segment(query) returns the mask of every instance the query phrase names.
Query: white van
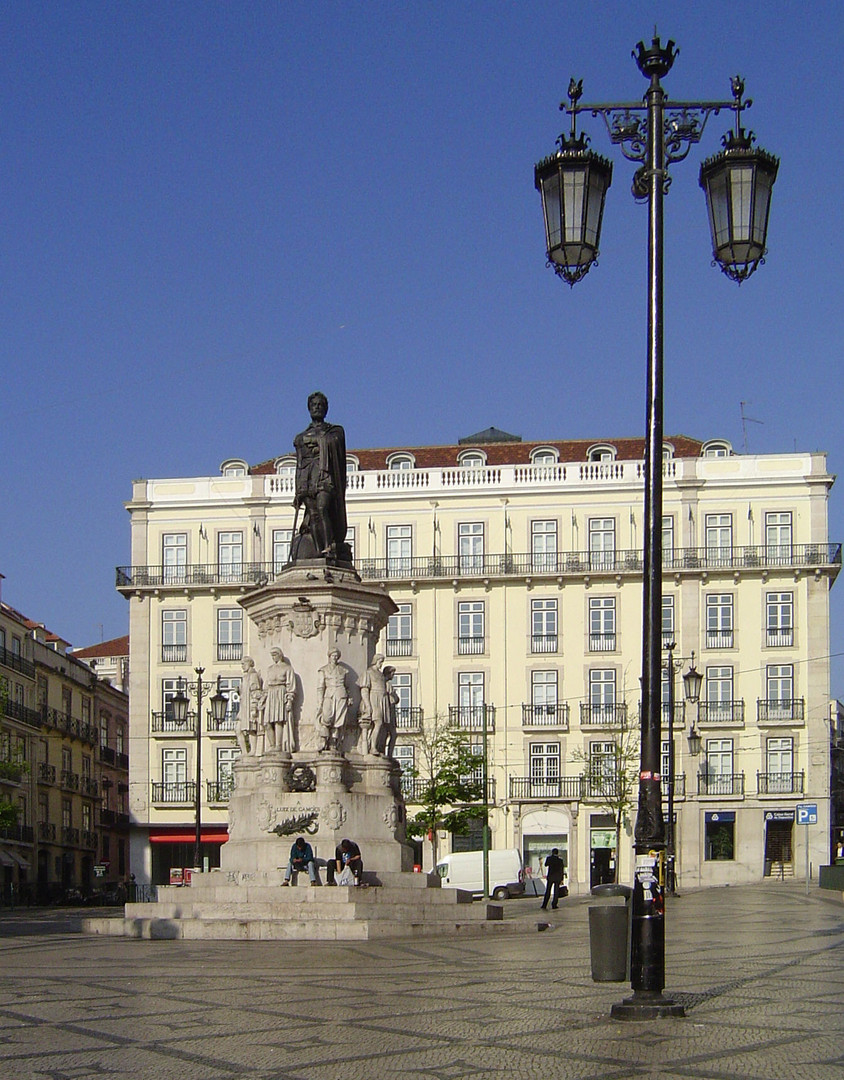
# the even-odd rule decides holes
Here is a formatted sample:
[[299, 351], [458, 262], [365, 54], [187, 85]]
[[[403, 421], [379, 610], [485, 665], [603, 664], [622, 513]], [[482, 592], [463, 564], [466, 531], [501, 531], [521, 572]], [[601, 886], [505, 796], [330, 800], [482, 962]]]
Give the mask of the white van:
[[[483, 851], [474, 851], [450, 854], [441, 858], [436, 867], [442, 886], [468, 891], [479, 896], [483, 896]], [[524, 892], [522, 859], [518, 849], [489, 850], [489, 887], [492, 898], [501, 900], [520, 895]]]

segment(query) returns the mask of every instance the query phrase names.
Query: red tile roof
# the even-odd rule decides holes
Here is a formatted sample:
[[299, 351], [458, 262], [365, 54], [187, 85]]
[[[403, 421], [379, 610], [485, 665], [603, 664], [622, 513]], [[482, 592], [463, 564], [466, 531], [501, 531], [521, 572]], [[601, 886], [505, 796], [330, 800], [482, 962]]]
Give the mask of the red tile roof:
[[78, 658], [86, 659], [103, 657], [124, 656], [129, 656], [129, 635], [124, 635], [89, 647], [74, 649], [72, 655]]

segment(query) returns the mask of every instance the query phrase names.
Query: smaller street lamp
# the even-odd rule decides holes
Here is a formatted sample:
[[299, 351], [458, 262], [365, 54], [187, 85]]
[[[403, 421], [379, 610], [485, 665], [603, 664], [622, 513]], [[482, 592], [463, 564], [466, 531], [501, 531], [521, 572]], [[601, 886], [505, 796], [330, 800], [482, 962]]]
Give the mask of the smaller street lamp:
[[[694, 665], [694, 654], [692, 651], [690, 668], [684, 673], [683, 678], [685, 699], [691, 703], [695, 703], [699, 701], [703, 678]], [[689, 753], [693, 757], [697, 757], [701, 754], [702, 738], [692, 723], [688, 736]]]
[[[195, 784], [195, 841], [193, 865], [196, 870], [201, 869], [201, 724], [203, 696], [210, 690], [211, 684], [203, 681], [204, 668], [199, 666], [195, 668], [197, 681], [188, 683], [183, 677], [179, 678], [177, 692], [171, 700], [174, 720], [177, 725], [185, 725], [187, 721], [189, 704], [188, 692], [195, 696], [197, 705], [195, 736], [196, 740], [195, 755], [196, 761]], [[220, 687], [220, 675], [216, 681], [216, 692], [210, 697], [211, 715], [217, 727], [225, 720], [228, 702]]]
[[[686, 658], [674, 658], [675, 642], [671, 641], [664, 646], [667, 650], [668, 698], [668, 764], [667, 789], [666, 866], [666, 890], [669, 894], [674, 895], [676, 882], [675, 871], [675, 826], [674, 819], [675, 763], [674, 725], [675, 715], [675, 664], [678, 671]], [[691, 668], [683, 675], [684, 693], [685, 699], [692, 704], [699, 700], [702, 678], [694, 666], [694, 650], [690, 657]], [[692, 726], [689, 737], [690, 753], [694, 754], [692, 748], [692, 733], [697, 734]]]

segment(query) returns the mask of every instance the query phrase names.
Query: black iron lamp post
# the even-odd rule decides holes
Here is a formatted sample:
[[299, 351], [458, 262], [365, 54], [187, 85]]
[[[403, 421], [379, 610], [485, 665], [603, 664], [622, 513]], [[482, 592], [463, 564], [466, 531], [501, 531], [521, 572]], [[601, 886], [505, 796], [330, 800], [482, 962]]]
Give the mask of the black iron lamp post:
[[[675, 712], [675, 672], [681, 668], [685, 658], [673, 656], [677, 644], [672, 640], [663, 646], [667, 651], [668, 697], [668, 774], [665, 778], [667, 790], [666, 856], [665, 884], [666, 890], [670, 895], [674, 895], [676, 884], [676, 841], [674, 807], [675, 785], [675, 751], [674, 734]], [[690, 668], [683, 676], [684, 692], [685, 700], [695, 704], [699, 699], [702, 678], [694, 666], [694, 650], [690, 657]], [[690, 731], [689, 741], [691, 750], [692, 735]]]
[[[179, 679], [177, 692], [171, 700], [174, 722], [180, 726], [187, 724], [189, 704], [188, 692], [196, 697], [195, 764], [195, 841], [193, 867], [197, 870], [201, 869], [201, 760], [202, 708], [203, 698], [211, 688], [211, 683], [203, 681], [204, 667], [195, 667], [197, 678], [195, 682], [186, 682], [183, 678]], [[211, 713], [217, 729], [225, 719], [228, 703], [220, 688], [220, 678], [218, 675], [215, 693], [210, 697]]]
[[587, 105], [581, 103], [582, 84], [571, 79], [567, 102], [559, 106], [571, 116], [571, 135], [559, 137], [558, 151], [535, 166], [535, 185], [542, 195], [548, 263], [570, 285], [583, 278], [598, 256], [604, 199], [611, 180], [611, 164], [588, 150], [586, 136], [576, 136], [576, 116], [584, 111], [603, 118], [609, 137], [627, 159], [639, 164], [632, 186], [634, 198], [648, 203], [647, 423], [645, 453], [643, 596], [642, 720], [639, 795], [635, 832], [635, 864], [631, 949], [632, 997], [613, 1007], [612, 1016], [623, 1020], [685, 1015], [682, 1006], [663, 996], [665, 982], [663, 861], [666, 843], [660, 783], [661, 695], [663, 356], [663, 200], [669, 183], [668, 166], [687, 157], [692, 145], [699, 142], [709, 117], [723, 110], [735, 112], [735, 130], [724, 139], [724, 151], [703, 164], [700, 179], [708, 202], [715, 260], [733, 280], [741, 282], [752, 274], [764, 257], [770, 195], [778, 164], [777, 159], [751, 145], [753, 137], [741, 128], [741, 113], [753, 103], [742, 100], [744, 85], [739, 77], [732, 80], [733, 101], [668, 102], [661, 80], [672, 68], [677, 52], [673, 40], [664, 45], [655, 36], [649, 47], [640, 41], [632, 55], [649, 84], [643, 102]]

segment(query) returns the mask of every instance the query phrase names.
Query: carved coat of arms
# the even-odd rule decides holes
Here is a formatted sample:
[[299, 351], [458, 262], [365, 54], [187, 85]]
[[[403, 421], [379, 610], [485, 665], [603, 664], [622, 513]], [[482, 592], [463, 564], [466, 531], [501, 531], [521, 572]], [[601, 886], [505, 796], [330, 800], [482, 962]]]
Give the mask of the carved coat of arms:
[[288, 621], [291, 630], [296, 636], [306, 639], [318, 635], [323, 624], [319, 613], [315, 611], [310, 601], [303, 597], [292, 607]]

